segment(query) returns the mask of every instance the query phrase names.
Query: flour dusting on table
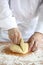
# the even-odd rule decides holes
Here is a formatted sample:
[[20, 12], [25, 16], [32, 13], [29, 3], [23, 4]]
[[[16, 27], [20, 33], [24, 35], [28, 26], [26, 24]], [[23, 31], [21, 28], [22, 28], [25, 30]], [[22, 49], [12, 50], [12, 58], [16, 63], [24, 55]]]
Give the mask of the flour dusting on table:
[[6, 45], [1, 46], [3, 45], [0, 45], [0, 65], [43, 65], [43, 50], [41, 50], [41, 49], [36, 51], [36, 52], [33, 53], [22, 57], [22, 56], [9, 55], [1, 52], [2, 50], [5, 46]]

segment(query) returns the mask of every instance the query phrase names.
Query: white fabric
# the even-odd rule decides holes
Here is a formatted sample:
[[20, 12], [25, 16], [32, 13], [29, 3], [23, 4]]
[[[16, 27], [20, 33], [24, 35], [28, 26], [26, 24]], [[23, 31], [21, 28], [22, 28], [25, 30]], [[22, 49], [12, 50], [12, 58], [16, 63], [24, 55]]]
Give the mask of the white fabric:
[[[14, 1], [10, 0], [10, 7], [12, 9], [12, 12], [11, 12], [11, 10], [9, 9], [8, 0], [0, 0], [0, 2], [1, 4], [0, 4], [0, 27], [5, 29], [4, 30], [7, 30], [12, 28], [17, 28], [17, 24], [17, 23], [20, 30], [24, 39], [26, 41], [28, 38], [30, 38], [32, 34], [35, 32], [40, 32], [43, 33], [43, 30], [41, 29], [43, 27], [43, 25], [42, 25], [43, 21], [42, 21], [42, 23], [41, 23], [41, 20], [38, 21], [38, 17], [39, 17], [40, 20], [40, 16], [39, 15], [37, 17], [34, 17], [35, 16], [35, 13], [39, 3], [40, 3], [41, 0], [13, 0]], [[9, 38], [7, 37], [8, 35], [6, 37], [4, 37], [4, 34], [2, 34], [3, 29], [2, 29], [2, 31], [0, 31], [1, 34], [0, 34], [0, 42], [2, 38], [4, 39], [4, 38]], [[12, 18], [12, 12], [13, 12], [14, 15], [13, 16], [15, 16], [16, 17], [17, 24], [16, 24], [16, 22], [14, 22], [15, 21], [15, 18]], [[39, 31], [39, 29], [42, 31]], [[39, 28], [39, 27], [41, 27]], [[40, 22], [39, 22], [40, 21]], [[41, 24], [41, 25], [40, 24]], [[40, 26], [39, 26], [40, 25]], [[3, 33], [4, 33], [4, 32]]]
[[7, 40], [7, 42], [11, 41], [8, 36], [8, 31], [4, 29], [0, 28], [0, 42], [6, 42]]
[[37, 14], [39, 17], [38, 24], [36, 28], [36, 32], [38, 32], [43, 33], [43, 4], [39, 7], [38, 12], [38, 14]]
[[12, 10], [15, 17], [20, 20], [29, 19], [27, 20], [31, 19], [31, 16], [32, 18], [34, 14], [38, 5], [41, 0], [12, 0], [14, 1], [11, 0], [10, 4], [11, 2], [10, 6]]
[[5, 29], [6, 30], [13, 28], [17, 28], [16, 20], [15, 17], [8, 17], [4, 19], [1, 19], [0, 22], [0, 27]]
[[0, 0], [0, 43], [1, 41], [5, 41], [9, 42], [10, 40], [8, 36], [8, 31], [6, 30], [13, 28], [17, 28], [16, 20], [15, 17], [12, 17], [12, 13], [9, 7], [8, 0]]
[[17, 26], [16, 21], [14, 17], [12, 17], [12, 13], [9, 7], [8, 0], [0, 0], [0, 28], [5, 28], [7, 30], [13, 28], [17, 28]]
[[40, 3], [41, 0], [12, 0], [14, 1], [11, 0], [11, 2], [10, 6], [12, 10], [14, 16], [16, 17], [18, 26], [20, 30], [25, 41], [29, 38], [30, 38], [33, 33], [34, 33], [38, 23], [38, 17], [32, 17], [34, 16], [39, 3]]

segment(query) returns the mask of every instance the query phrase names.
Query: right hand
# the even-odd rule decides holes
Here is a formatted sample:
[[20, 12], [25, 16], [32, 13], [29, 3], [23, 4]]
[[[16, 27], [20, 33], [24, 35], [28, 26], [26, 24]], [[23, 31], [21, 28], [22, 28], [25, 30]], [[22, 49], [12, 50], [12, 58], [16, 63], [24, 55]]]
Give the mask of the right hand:
[[29, 51], [34, 51], [41, 48], [43, 44], [43, 34], [39, 33], [40, 32], [35, 32], [30, 38], [28, 41], [29, 45], [30, 46]]
[[14, 44], [20, 44], [20, 41], [22, 37], [21, 33], [17, 28], [13, 28], [13, 29], [8, 30], [8, 33], [9, 37]]

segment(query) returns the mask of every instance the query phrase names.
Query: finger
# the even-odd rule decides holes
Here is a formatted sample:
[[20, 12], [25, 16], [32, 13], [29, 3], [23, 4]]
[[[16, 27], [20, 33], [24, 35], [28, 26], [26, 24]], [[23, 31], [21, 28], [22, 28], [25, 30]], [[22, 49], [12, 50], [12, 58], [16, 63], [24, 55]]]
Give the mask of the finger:
[[14, 42], [12, 43], [17, 44], [17, 36], [16, 38], [15, 36], [14, 41]]
[[18, 40], [18, 44], [20, 44], [21, 38], [21, 33], [18, 33], [18, 38], [17, 36]]
[[14, 38], [14, 35], [12, 34], [10, 35], [9, 36], [10, 39], [13, 43], [14, 39], [13, 41]]
[[30, 42], [29, 45], [29, 53], [31, 51], [34, 44], [34, 40]]
[[31, 51], [33, 52], [37, 50], [38, 44], [37, 46], [37, 42], [34, 42], [34, 44]]
[[14, 36], [14, 44], [17, 44], [17, 33], [15, 33]]

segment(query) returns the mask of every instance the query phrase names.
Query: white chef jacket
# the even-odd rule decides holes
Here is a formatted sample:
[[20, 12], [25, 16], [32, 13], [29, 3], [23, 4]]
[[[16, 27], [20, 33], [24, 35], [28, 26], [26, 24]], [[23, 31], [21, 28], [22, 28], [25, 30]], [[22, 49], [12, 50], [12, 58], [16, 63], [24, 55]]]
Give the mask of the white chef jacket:
[[[38, 16], [34, 17], [34, 15], [40, 1], [39, 0], [10, 0], [10, 8], [9, 9], [8, 0], [0, 0], [0, 41], [4, 41], [7, 40], [8, 42], [9, 38], [8, 38], [8, 31], [7, 30], [12, 28], [17, 28], [17, 24], [18, 24], [18, 26], [22, 34], [22, 36], [23, 36], [24, 40], [26, 40], [31, 37], [31, 36], [34, 32], [40, 32], [43, 33], [43, 29], [42, 28], [43, 28], [43, 25], [42, 24], [43, 22], [41, 20], [38, 20], [41, 19], [40, 15], [39, 14], [41, 14], [40, 10]], [[12, 17], [12, 12], [13, 12], [14, 15], [14, 17]], [[12, 12], [11, 12], [10, 8], [12, 9]], [[15, 21], [15, 18], [16, 18], [16, 21]], [[16, 24], [16, 21], [17, 21], [17, 24]], [[16, 17], [14, 18], [14, 17]], [[40, 9], [40, 8], [39, 9]], [[41, 9], [42, 10], [42, 9]], [[43, 15], [42, 15], [43, 16]], [[40, 22], [39, 22], [40, 21]]]
[[16, 20], [15, 17], [12, 17], [12, 13], [9, 7], [8, 0], [0, 0], [0, 42], [3, 41], [8, 41], [6, 42], [10, 41], [9, 37], [8, 36], [8, 29], [15, 28], [17, 28]]
[[[43, 14], [41, 14], [42, 12], [41, 11], [43, 11], [43, 9], [41, 8], [41, 6], [39, 7], [39, 5], [41, 3], [41, 0], [14, 0], [12, 1], [12, 0], [10, 1], [10, 7], [12, 9], [13, 14], [16, 17], [16, 21], [17, 21], [18, 26], [22, 34], [23, 38], [24, 38], [24, 40], [28, 40], [28, 38], [30, 38], [32, 34], [33, 34], [34, 32], [40, 32], [40, 33], [43, 33], [43, 24], [42, 24], [43, 23], [40, 16], [42, 15], [43, 16]], [[38, 13], [36, 13], [37, 14], [37, 16], [35, 16], [35, 13], [37, 9], [39, 10], [40, 9], [40, 11], [38, 11]], [[40, 8], [38, 9], [38, 7]], [[38, 13], [40, 13], [38, 14]], [[43, 6], [42, 7], [43, 7]], [[39, 15], [40, 14], [40, 15]], [[42, 19], [43, 19], [43, 18]]]

